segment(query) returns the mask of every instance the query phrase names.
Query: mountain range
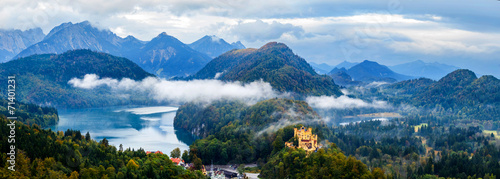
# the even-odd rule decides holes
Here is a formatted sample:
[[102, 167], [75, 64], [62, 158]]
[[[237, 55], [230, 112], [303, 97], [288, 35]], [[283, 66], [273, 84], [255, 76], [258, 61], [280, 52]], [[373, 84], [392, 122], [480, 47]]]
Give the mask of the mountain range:
[[342, 94], [337, 86], [329, 76], [323, 75], [318, 75], [312, 67], [302, 58], [294, 54], [290, 48], [283, 43], [271, 42], [258, 49], [249, 48], [229, 51], [211, 61], [201, 70], [191, 77], [191, 79], [219, 79], [225, 81], [240, 81], [245, 83], [260, 80], [270, 83], [273, 88], [283, 92], [294, 92], [298, 94], [319, 95], [338, 95]]
[[355, 86], [363, 84], [361, 81], [354, 81], [350, 75], [348, 74], [347, 70], [343, 67], [339, 69], [340, 68], [335, 67], [333, 70], [328, 73], [333, 79], [336, 84], [344, 86]]
[[219, 38], [215, 36], [209, 36], [207, 35], [194, 42], [188, 45], [193, 49], [196, 50], [205, 54], [212, 58], [214, 58], [228, 51], [235, 49], [242, 49], [246, 48], [240, 41], [234, 42], [230, 44], [223, 39]]
[[[345, 84], [347, 84], [351, 81], [360, 81], [368, 83], [378, 81], [388, 82], [391, 83], [404, 80], [411, 79], [412, 77], [396, 73], [389, 69], [387, 66], [381, 65], [376, 62], [366, 60], [347, 69], [344, 67], [340, 68], [336, 67], [329, 72], [328, 74], [334, 78], [339, 79], [338, 81], [344, 81]], [[346, 64], [349, 62], [342, 62]]]
[[19, 30], [0, 30], [0, 62], [4, 62], [10, 60], [20, 52], [30, 46], [36, 43], [41, 41], [45, 35], [40, 27], [39, 28], [31, 29], [23, 31]]
[[343, 68], [350, 69], [352, 67], [360, 63], [358, 62], [352, 62], [344, 61], [339, 64], [334, 67], [336, 68], [340, 68], [338, 69]]
[[431, 63], [427, 63], [420, 60], [410, 62], [397, 65], [393, 66], [389, 66], [389, 68], [395, 72], [406, 75], [419, 77], [423, 77], [430, 78], [436, 80], [438, 80], [446, 75], [451, 72], [460, 68], [454, 66], [438, 63], [437, 62]]
[[392, 82], [410, 79], [412, 77], [396, 73], [391, 70], [386, 66], [378, 64], [377, 62], [366, 60], [356, 65], [355, 65], [348, 69], [348, 73], [354, 80], [363, 81], [383, 81]]
[[[195, 73], [202, 68], [212, 59], [232, 49], [244, 49], [243, 44], [238, 41], [231, 44], [222, 39], [215, 36], [205, 36], [190, 44], [185, 44], [174, 37], [170, 36], [163, 32], [150, 41], [141, 41], [132, 36], [128, 36], [124, 38], [118, 36], [109, 30], [97, 28], [87, 21], [74, 24], [70, 22], [54, 27], [46, 36], [39, 28], [24, 31], [18, 30], [0, 30], [0, 61], [6, 61], [35, 54], [55, 53], [60, 54], [69, 50], [82, 49], [88, 49], [128, 58], [139, 65], [143, 69], [160, 77], [188, 76]], [[437, 63], [427, 63], [420, 60], [388, 67], [394, 72], [379, 68], [369, 72], [369, 68], [359, 69], [362, 74], [346, 72], [353, 79], [357, 81], [375, 81], [379, 80], [390, 82], [406, 79], [410, 76], [431, 78], [437, 80], [458, 67]], [[310, 63], [317, 73], [326, 74], [334, 68], [327, 64]], [[339, 69], [344, 68], [348, 70], [361, 63], [345, 61], [335, 66]], [[372, 72], [377, 74], [367, 75]]]
[[454, 66], [438, 63], [437, 62], [431, 63], [424, 62], [420, 60], [410, 62], [392, 66], [385, 66], [374, 62], [370, 64], [368, 60], [360, 63], [344, 61], [334, 67], [324, 64], [318, 65], [320, 64], [310, 63], [315, 68], [317, 72], [322, 72], [329, 67], [331, 67], [330, 71], [327, 73], [334, 78], [337, 84], [349, 86], [352, 85], [358, 85], [360, 81], [368, 82], [375, 81], [395, 82], [416, 77], [423, 77], [438, 80], [453, 71], [460, 68]]
[[132, 56], [125, 56], [138, 64], [145, 70], [158, 76], [162, 77], [183, 76], [187, 76], [196, 72], [202, 68], [207, 63], [212, 59], [206, 55], [194, 50], [174, 37], [170, 36], [163, 32], [140, 48], [139, 51]]
[[98, 51], [116, 55], [120, 55], [120, 47], [123, 39], [108, 30], [101, 30], [91, 25], [88, 21], [85, 21], [80, 23], [74, 24], [70, 22], [62, 24], [53, 28], [44, 38], [43, 40], [27, 48], [19, 53], [15, 58], [26, 57], [35, 54], [46, 54], [51, 53], [60, 54], [69, 50], [80, 49], [89, 49], [94, 51]]
[[313, 67], [318, 74], [326, 74], [331, 71], [334, 67], [329, 65], [325, 63], [318, 64], [313, 62], [308, 62], [311, 66], [312, 67]]
[[[89, 49], [95, 51], [108, 53], [117, 56], [125, 57], [131, 60], [147, 71], [161, 77], [186, 76], [195, 73], [212, 59], [205, 54], [197, 51], [191, 48], [174, 37], [170, 36], [163, 32], [150, 41], [141, 41], [132, 36], [121, 38], [109, 30], [105, 29], [100, 29], [91, 25], [88, 21], [78, 23], [74, 24], [70, 22], [62, 24], [52, 29], [41, 41], [26, 48], [17, 54], [13, 59], [24, 57], [35, 54], [42, 54], [51, 53], [60, 54], [69, 50], [82, 49]], [[240, 47], [242, 43], [235, 43], [234, 46]]]

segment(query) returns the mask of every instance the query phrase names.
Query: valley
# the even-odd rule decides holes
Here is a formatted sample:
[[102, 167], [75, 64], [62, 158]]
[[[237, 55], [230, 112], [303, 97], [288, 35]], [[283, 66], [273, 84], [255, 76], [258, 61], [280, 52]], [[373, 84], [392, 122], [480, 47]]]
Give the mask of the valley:
[[[0, 86], [7, 86], [7, 76], [15, 75], [17, 80], [15, 105], [17, 118], [16, 125], [17, 172], [8, 169], [7, 162], [0, 163], [0, 178], [209, 178], [208, 166], [231, 166], [231, 173], [251, 173], [252, 178], [442, 178], [494, 178], [500, 175], [500, 81], [496, 76], [435, 62], [413, 61], [396, 65], [387, 65], [371, 59], [355, 62], [344, 61], [337, 65], [310, 62], [285, 43], [272, 41], [255, 48], [247, 48], [239, 41], [231, 43], [214, 35], [206, 35], [188, 45], [164, 31], [149, 41], [141, 41], [132, 36], [121, 37], [107, 29], [102, 29], [87, 21], [77, 23], [64, 23], [52, 28], [46, 36], [37, 29], [25, 31], [0, 31], [10, 36], [0, 44], [9, 52], [0, 55], [6, 61], [0, 64]], [[9, 117], [7, 94], [2, 89], [0, 112], [0, 131], [8, 131]], [[0, 144], [1, 158], [6, 161], [10, 150], [7, 136], [2, 135]], [[7, 48], [3, 45], [21, 37], [31, 39], [17, 41], [17, 48]], [[306, 130], [298, 136], [297, 130]]]

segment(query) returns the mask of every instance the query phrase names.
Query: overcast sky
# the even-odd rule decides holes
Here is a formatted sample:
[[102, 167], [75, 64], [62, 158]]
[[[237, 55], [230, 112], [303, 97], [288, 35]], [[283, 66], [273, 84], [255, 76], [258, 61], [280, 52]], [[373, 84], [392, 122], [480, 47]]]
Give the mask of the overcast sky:
[[158, 1], [160, 0], [126, 1], [110, 0], [75, 0], [70, 2], [63, 0], [43, 0], [36, 2], [29, 0], [0, 0], [0, 28], [9, 29], [26, 29], [40, 26], [46, 34], [55, 26], [65, 22], [80, 22], [86, 20], [101, 28], [109, 29], [121, 37], [132, 35], [142, 40], [149, 40], [164, 31], [186, 43], [190, 43], [206, 35], [216, 35], [230, 42], [239, 40], [248, 47], [259, 47], [270, 41], [284, 42], [307, 61], [335, 65], [345, 60], [357, 62], [365, 60], [372, 60], [387, 65], [394, 65], [416, 60], [422, 60], [428, 62], [438, 62], [471, 69], [480, 74], [493, 74], [500, 77], [500, 1], [496, 0], [388, 0], [384, 1], [362, 0], [301, 0], [297, 1], [287, 0], [196, 0], [192, 1], [182, 0]]

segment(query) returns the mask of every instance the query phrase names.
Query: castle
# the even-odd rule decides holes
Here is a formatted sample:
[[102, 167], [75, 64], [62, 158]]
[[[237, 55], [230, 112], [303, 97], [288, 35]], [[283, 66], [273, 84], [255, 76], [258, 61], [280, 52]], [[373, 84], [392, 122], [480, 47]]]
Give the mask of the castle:
[[308, 128], [302, 127], [300, 129], [294, 128], [294, 137], [297, 138], [298, 142], [298, 146], [294, 146], [293, 143], [294, 142], [287, 142], [284, 144], [288, 147], [295, 147], [303, 149], [309, 152], [311, 151], [315, 151], [319, 148], [318, 147], [317, 135], [313, 134], [312, 133], [312, 128]]

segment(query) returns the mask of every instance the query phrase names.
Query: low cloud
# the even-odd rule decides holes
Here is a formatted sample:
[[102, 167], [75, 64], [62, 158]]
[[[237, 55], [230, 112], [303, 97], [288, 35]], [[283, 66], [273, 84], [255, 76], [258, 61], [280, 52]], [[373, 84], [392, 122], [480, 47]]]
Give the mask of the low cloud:
[[181, 81], [172, 81], [150, 77], [146, 78], [141, 81], [136, 81], [126, 78], [119, 80], [108, 78], [101, 78], [94, 74], [86, 74], [83, 79], [75, 78], [71, 79], [68, 83], [74, 87], [88, 89], [104, 86], [110, 87], [113, 91], [126, 92], [142, 92], [161, 102], [175, 102], [179, 103], [186, 102], [198, 102], [207, 103], [218, 100], [225, 99], [230, 99], [243, 100], [252, 103], [256, 102], [260, 100], [278, 96], [277, 92], [274, 91], [269, 83], [261, 81], [257, 81], [245, 84], [238, 82], [224, 82], [217, 80], [203, 80]]
[[291, 108], [286, 111], [287, 112], [281, 113], [276, 113], [272, 115], [275, 116], [282, 116], [280, 120], [276, 122], [270, 124], [263, 129], [257, 132], [256, 138], [257, 137], [265, 133], [272, 133], [278, 131], [278, 130], [287, 126], [299, 124], [307, 125], [314, 124], [318, 124], [324, 122], [324, 119], [322, 119], [318, 116], [315, 116], [311, 114], [301, 114], [297, 113], [295, 108]]
[[379, 86], [390, 84], [390, 83], [382, 81], [375, 81], [373, 82], [372, 82], [365, 86], [365, 87], [369, 88], [376, 87], [381, 87]]
[[90, 89], [94, 88], [98, 86], [104, 85], [113, 86], [119, 83], [119, 81], [115, 79], [107, 78], [105, 78], [99, 79], [99, 76], [95, 74], [88, 74], [82, 79], [74, 78], [67, 82], [75, 87], [86, 89]]
[[217, 72], [214, 77], [214, 79], [218, 79], [220, 77], [225, 73], [223, 72]]
[[[147, 96], [160, 102], [172, 102], [176, 103], [191, 102], [196, 102], [209, 103], [218, 100], [242, 100], [250, 103], [254, 103], [261, 100], [288, 95], [286, 92], [282, 94], [274, 90], [269, 83], [262, 81], [257, 81], [245, 84], [240, 82], [225, 82], [218, 80], [203, 80], [181, 81], [172, 81], [151, 77], [146, 78], [141, 81], [137, 81], [127, 78], [120, 80], [109, 78], [101, 78], [95, 74], [86, 74], [83, 79], [77, 78], [70, 79], [68, 83], [74, 87], [85, 89], [91, 89], [99, 87], [108, 87], [114, 92], [121, 94], [126, 94], [132, 92], [138, 92], [146, 94]], [[335, 109], [358, 108], [388, 108], [389, 106], [386, 101], [373, 100], [372, 102], [368, 102], [343, 95], [339, 97], [327, 96], [308, 96], [305, 101], [312, 107], [319, 109]], [[290, 118], [296, 118], [294, 111], [288, 111], [286, 115]]]
[[286, 119], [283, 119], [277, 122], [273, 123], [269, 125], [265, 128], [257, 132], [257, 135], [254, 137], [258, 137], [265, 133], [273, 133], [285, 127], [292, 125], [302, 124], [305, 125], [313, 124], [317, 124], [324, 121], [321, 119], [318, 118], [314, 119], [306, 121], [299, 121], [301, 120], [294, 121]]
[[384, 101], [375, 100], [371, 102], [367, 102], [360, 99], [355, 99], [344, 95], [339, 97], [327, 96], [311, 96], [306, 98], [306, 102], [312, 107], [314, 108], [325, 109], [336, 109], [357, 108], [387, 108], [390, 106]]

